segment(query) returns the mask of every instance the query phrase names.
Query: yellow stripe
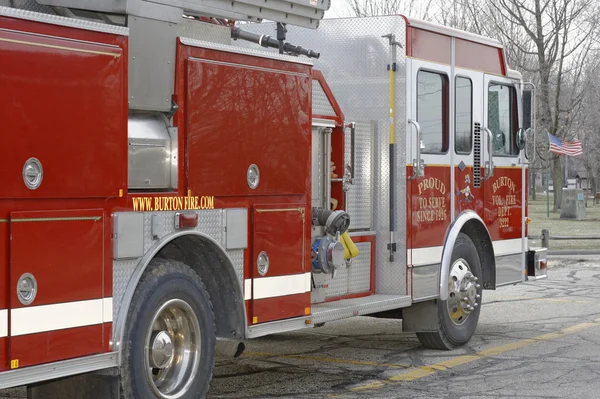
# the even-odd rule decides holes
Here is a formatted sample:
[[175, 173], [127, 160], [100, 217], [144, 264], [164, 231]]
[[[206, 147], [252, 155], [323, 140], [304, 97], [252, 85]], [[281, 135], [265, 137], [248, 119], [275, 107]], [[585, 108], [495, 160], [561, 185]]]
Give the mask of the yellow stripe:
[[395, 129], [393, 121], [394, 121], [394, 109], [395, 105], [394, 100], [394, 78], [393, 65], [390, 65], [389, 78], [390, 82], [389, 86], [390, 104], [390, 110], [389, 114], [390, 118], [390, 144], [394, 144], [395, 140]]
[[266, 357], [287, 358], [299, 360], [306, 360], [327, 363], [346, 364], [350, 365], [367, 366], [379, 367], [394, 368], [407, 368], [410, 366], [407, 364], [396, 364], [380, 363], [368, 361], [360, 361], [348, 359], [333, 358], [327, 357], [318, 357], [298, 355], [279, 355], [274, 353], [260, 352], [245, 352], [244, 355], [255, 357]]
[[4, 38], [0, 38], [0, 41], [18, 44], [22, 44], [40, 47], [72, 51], [77, 52], [94, 54], [111, 56], [117, 58], [121, 56], [119, 53], [105, 52], [76, 48], [61, 46], [45, 44], [41, 43], [33, 42], [18, 40]]
[[8, 219], [0, 219], [0, 223], [7, 223], [8, 221]]
[[555, 333], [548, 333], [530, 339], [526, 339], [480, 351], [473, 355], [468, 355], [460, 356], [434, 364], [410, 368], [407, 372], [394, 376], [386, 380], [371, 382], [351, 388], [352, 391], [362, 391], [382, 388], [387, 384], [404, 381], [412, 381], [432, 375], [439, 371], [444, 371], [460, 365], [471, 363], [475, 361], [494, 356], [510, 351], [522, 348], [538, 342], [552, 340], [587, 329], [594, 327], [598, 327], [600, 322], [600, 318], [593, 321], [579, 324], [565, 328]]

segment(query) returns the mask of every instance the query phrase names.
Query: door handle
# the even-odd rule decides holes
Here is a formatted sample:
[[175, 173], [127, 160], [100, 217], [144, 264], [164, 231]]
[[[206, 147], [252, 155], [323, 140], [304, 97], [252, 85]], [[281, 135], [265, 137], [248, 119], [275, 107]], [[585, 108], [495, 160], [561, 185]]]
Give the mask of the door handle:
[[424, 163], [421, 157], [421, 129], [419, 124], [416, 120], [408, 119], [408, 123], [414, 125], [416, 129], [416, 141], [417, 155], [416, 159], [413, 159], [413, 175], [411, 179], [424, 176]]
[[488, 150], [489, 160], [485, 162], [485, 172], [483, 180], [486, 180], [493, 176], [494, 174], [493, 152], [493, 135], [491, 131], [487, 127], [483, 127], [483, 131], [487, 133], [488, 139], [488, 147], [487, 145]]

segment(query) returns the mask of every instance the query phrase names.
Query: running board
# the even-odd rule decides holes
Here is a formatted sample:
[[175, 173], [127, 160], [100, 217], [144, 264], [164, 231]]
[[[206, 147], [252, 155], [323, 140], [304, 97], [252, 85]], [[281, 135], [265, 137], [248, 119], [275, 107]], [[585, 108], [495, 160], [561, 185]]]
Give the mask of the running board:
[[112, 352], [110, 353], [102, 354], [80, 358], [61, 361], [35, 366], [30, 366], [0, 373], [0, 389], [4, 389], [14, 387], [32, 384], [37, 382], [50, 380], [65, 377], [116, 367], [118, 366], [118, 352]]
[[409, 307], [412, 303], [410, 296], [387, 295], [378, 294], [366, 297], [342, 300], [326, 303], [315, 304], [312, 308], [312, 314], [308, 316], [266, 323], [248, 327], [248, 332], [247, 336], [249, 339], [277, 333], [281, 333], [299, 330], [305, 328], [312, 328], [316, 324], [338, 320], [357, 316], [366, 315], [383, 311]]

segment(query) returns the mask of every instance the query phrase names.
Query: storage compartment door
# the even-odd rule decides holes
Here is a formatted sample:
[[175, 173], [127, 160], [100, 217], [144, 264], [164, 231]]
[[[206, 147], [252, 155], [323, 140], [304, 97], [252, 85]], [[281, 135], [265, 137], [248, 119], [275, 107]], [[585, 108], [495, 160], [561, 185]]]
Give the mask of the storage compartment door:
[[307, 227], [306, 209], [301, 205], [255, 206], [253, 214], [254, 233], [253, 260], [252, 265], [253, 283], [252, 296], [253, 294], [252, 317], [253, 324], [305, 315], [310, 305], [311, 275], [309, 261], [307, 243], [309, 231]]
[[[10, 360], [13, 368], [23, 367], [102, 352], [103, 344], [104, 301], [103, 296], [103, 243], [104, 221], [102, 210], [69, 210], [71, 211], [18, 212], [12, 213], [10, 221], [12, 239], [10, 245]], [[106, 308], [108, 315], [112, 311]]]

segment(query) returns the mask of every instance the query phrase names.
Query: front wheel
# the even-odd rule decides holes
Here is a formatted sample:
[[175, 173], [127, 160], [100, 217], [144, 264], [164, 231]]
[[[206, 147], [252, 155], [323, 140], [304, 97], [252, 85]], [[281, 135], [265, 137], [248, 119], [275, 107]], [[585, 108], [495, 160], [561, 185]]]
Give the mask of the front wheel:
[[463, 233], [459, 233], [453, 249], [449, 274], [449, 295], [446, 301], [437, 300], [438, 330], [434, 332], [421, 332], [416, 334], [421, 343], [425, 348], [448, 350], [462, 346], [470, 340], [475, 331], [479, 319], [482, 289], [480, 283], [482, 273], [480, 259], [475, 246], [470, 238]]
[[205, 288], [199, 277], [189, 266], [177, 261], [165, 259], [154, 259], [149, 265], [138, 285], [128, 313], [128, 321], [124, 337], [123, 358], [121, 369], [121, 398], [148, 399], [152, 398], [165, 399], [193, 399], [204, 398], [208, 390], [214, 364], [216, 338], [212, 306]]

